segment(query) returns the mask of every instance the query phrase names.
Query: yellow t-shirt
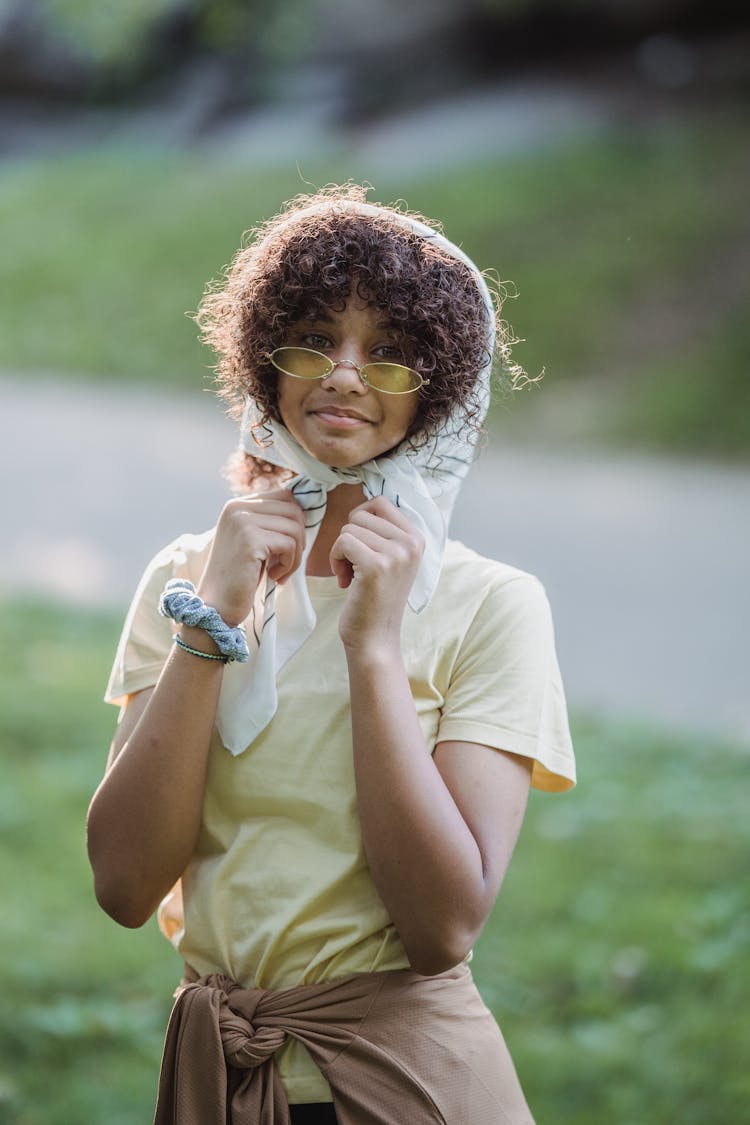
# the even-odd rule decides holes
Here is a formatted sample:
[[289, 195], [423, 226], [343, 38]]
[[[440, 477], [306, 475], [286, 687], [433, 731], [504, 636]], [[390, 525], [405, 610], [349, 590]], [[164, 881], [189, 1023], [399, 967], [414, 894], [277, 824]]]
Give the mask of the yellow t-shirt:
[[[235, 759], [213, 734], [201, 833], [195, 854], [182, 878], [184, 912], [177, 893], [163, 905], [159, 921], [183, 958], [200, 974], [222, 971], [245, 986], [279, 988], [311, 983], [348, 974], [408, 967], [405, 951], [374, 886], [364, 854], [357, 817], [346, 661], [338, 633], [339, 612], [347, 595], [334, 578], [307, 577], [308, 589], [318, 622], [311, 636], [278, 674], [278, 713], [247, 751]], [[548, 603], [541, 583], [523, 571], [483, 558], [460, 543], [447, 544], [438, 586], [428, 607], [418, 616], [406, 610], [402, 630], [402, 649], [427, 753], [443, 740], [478, 742], [534, 759], [532, 785], [548, 791], [563, 791], [575, 784], [575, 767]], [[111, 703], [155, 683], [170, 647], [175, 624], [157, 615], [158, 599], [168, 578], [179, 575], [198, 583], [210, 546], [212, 532], [178, 539], [151, 561], [127, 617], [106, 695]], [[291, 1041], [277, 1057], [289, 1102], [329, 1100], [329, 1087], [302, 1047]]]

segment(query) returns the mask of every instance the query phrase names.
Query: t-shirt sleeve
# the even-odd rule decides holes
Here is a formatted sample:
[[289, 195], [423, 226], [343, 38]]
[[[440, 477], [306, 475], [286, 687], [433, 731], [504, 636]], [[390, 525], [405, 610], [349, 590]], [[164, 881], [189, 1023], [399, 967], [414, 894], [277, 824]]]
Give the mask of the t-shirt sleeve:
[[566, 702], [556, 654], [551, 612], [543, 585], [531, 575], [520, 575], [510, 580], [491, 584], [468, 629], [457, 654], [443, 708], [437, 741], [471, 741], [533, 759], [532, 786], [549, 791], [564, 791], [576, 784], [575, 761], [569, 727]]
[[155, 685], [171, 649], [176, 628], [171, 620], [161, 616], [158, 611], [159, 600], [167, 581], [174, 577], [190, 577], [187, 557], [178, 539], [152, 558], [144, 572], [130, 606], [123, 628], [104, 697], [106, 702], [121, 705], [126, 696]]

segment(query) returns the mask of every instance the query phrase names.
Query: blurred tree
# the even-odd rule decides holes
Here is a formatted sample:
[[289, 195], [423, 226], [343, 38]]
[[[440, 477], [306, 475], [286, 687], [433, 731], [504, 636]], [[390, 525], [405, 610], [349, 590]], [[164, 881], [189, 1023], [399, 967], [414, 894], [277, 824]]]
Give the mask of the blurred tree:
[[[0, 92], [47, 95], [52, 92], [73, 97], [119, 97], [125, 92], [154, 82], [162, 86], [194, 61], [213, 57], [222, 61], [231, 71], [241, 58], [245, 68], [254, 62], [258, 67], [264, 58], [285, 53], [280, 49], [294, 37], [276, 34], [281, 16], [294, 9], [294, 25], [302, 28], [306, 25], [304, 0], [149, 0], [99, 0], [0, 0]], [[299, 46], [304, 45], [304, 35], [298, 35]]]
[[93, 0], [0, 0], [0, 94], [62, 99], [118, 99], [127, 94], [149, 95], [182, 80], [185, 71], [208, 62], [225, 72], [224, 97], [249, 103], [280, 84], [277, 77], [286, 65], [342, 68], [354, 116], [391, 105], [396, 100], [418, 100], [474, 80], [558, 59], [581, 58], [589, 51], [632, 49], [651, 35], [702, 35], [712, 30], [748, 28], [747, 8], [725, 0], [606, 0], [465, 0], [460, 6], [453, 0], [279, 0]]
[[90, 0], [40, 0], [39, 9], [46, 33], [95, 66], [118, 71], [137, 66], [139, 60], [146, 52], [150, 38], [161, 31], [165, 23], [186, 10], [185, 0], [130, 0], [126, 3], [103, 2], [95, 3]]

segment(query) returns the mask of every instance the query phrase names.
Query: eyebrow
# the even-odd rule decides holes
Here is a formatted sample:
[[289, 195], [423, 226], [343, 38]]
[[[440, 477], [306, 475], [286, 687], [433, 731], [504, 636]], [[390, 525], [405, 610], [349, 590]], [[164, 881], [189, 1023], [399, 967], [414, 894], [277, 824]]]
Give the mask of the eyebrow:
[[[307, 323], [314, 324], [318, 324], [331, 325], [335, 323], [332, 317], [328, 315], [322, 315], [318, 316], [308, 316], [303, 318]], [[389, 319], [382, 319], [375, 322], [374, 328], [381, 330], [389, 330], [398, 331], [395, 325]]]

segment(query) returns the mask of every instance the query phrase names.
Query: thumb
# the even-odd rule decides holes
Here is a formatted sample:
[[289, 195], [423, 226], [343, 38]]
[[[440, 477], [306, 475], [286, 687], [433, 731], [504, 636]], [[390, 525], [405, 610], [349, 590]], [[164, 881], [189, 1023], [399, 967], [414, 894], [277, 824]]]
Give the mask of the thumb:
[[348, 588], [353, 581], [354, 573], [353, 567], [350, 561], [345, 556], [338, 545], [338, 540], [334, 545], [329, 556], [329, 562], [333, 574], [337, 577], [340, 588]]

